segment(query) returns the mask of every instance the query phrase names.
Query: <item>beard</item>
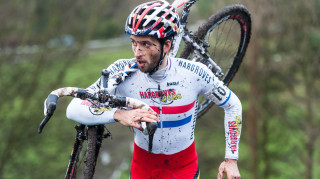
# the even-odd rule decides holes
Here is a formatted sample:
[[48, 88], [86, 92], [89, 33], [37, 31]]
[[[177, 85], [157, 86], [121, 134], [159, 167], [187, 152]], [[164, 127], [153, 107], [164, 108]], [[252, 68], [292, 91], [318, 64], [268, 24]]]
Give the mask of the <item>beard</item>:
[[149, 73], [154, 71], [154, 70], [158, 65], [160, 61], [160, 53], [156, 53], [158, 54], [154, 54], [150, 55], [150, 59], [151, 59], [149, 63], [147, 61], [142, 67], [138, 65], [139, 70], [144, 73]]

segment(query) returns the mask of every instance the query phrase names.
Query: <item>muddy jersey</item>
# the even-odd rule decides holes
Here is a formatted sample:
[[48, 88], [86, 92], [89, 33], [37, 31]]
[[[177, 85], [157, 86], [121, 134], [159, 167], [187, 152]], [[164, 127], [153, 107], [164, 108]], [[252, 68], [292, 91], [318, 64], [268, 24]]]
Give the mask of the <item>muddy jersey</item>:
[[[158, 128], [154, 135], [152, 152], [156, 154], [166, 154], [168, 155], [177, 153], [186, 149], [194, 143], [194, 133], [197, 115], [198, 95], [200, 94], [214, 102], [225, 110], [225, 118], [224, 122], [226, 142], [226, 158], [238, 159], [238, 146], [240, 137], [242, 113], [241, 104], [236, 95], [231, 91], [203, 64], [178, 58], [168, 58], [168, 63], [167, 67], [150, 75], [137, 70], [128, 76], [115, 90], [110, 92], [113, 94], [135, 98], [147, 103], [153, 110], [159, 114], [159, 119]], [[76, 98], [69, 106], [67, 112], [68, 118], [86, 124], [98, 124], [114, 122], [113, 117], [115, 109], [107, 109], [102, 112], [98, 110], [101, 114], [95, 115], [92, 111], [84, 110], [79, 111], [79, 107], [84, 109], [91, 105]], [[149, 138], [140, 131], [134, 128], [134, 141], [137, 146], [147, 151]], [[111, 76], [115, 74], [129, 64], [136, 61], [133, 59], [120, 59], [107, 68], [111, 72]], [[88, 88], [95, 91], [99, 89], [99, 83], [98, 81]]]

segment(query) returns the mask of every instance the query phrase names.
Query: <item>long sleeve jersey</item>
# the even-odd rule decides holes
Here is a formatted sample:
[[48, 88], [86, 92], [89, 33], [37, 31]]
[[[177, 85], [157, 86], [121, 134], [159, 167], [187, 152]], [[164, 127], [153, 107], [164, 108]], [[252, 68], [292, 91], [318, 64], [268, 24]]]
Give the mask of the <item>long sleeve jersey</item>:
[[[206, 98], [211, 100], [216, 104], [224, 109], [225, 113], [224, 121], [226, 144], [226, 149], [225, 158], [238, 159], [238, 148], [241, 130], [242, 113], [242, 109], [240, 101], [236, 95], [227, 87], [204, 65], [200, 63], [178, 58], [169, 58], [167, 67], [150, 75], [137, 70], [130, 75], [110, 93], [117, 95], [130, 97], [138, 99], [148, 104], [153, 110], [159, 114], [160, 121], [153, 140], [153, 153], [158, 154], [174, 154], [186, 149], [194, 142], [194, 132], [196, 123], [197, 115], [198, 96], [200, 94]], [[102, 124], [114, 122], [113, 115], [116, 109], [96, 109], [89, 102], [78, 99], [74, 99], [67, 108], [67, 117], [72, 120], [89, 125]], [[111, 72], [111, 76], [122, 70], [129, 64], [135, 62], [135, 59], [120, 59], [107, 68]], [[134, 141], [137, 146], [147, 151], [149, 138], [140, 131], [134, 128]], [[99, 90], [100, 85], [99, 80], [87, 89], [95, 91]]]

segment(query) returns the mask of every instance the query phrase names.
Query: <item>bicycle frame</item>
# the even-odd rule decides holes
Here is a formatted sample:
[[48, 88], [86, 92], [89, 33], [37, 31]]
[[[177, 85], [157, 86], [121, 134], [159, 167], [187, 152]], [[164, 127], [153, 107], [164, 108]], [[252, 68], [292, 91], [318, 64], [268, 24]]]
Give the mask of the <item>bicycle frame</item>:
[[85, 129], [85, 125], [80, 124], [79, 126], [77, 125], [76, 124], [75, 128], [77, 132], [77, 133], [70, 157], [68, 166], [67, 171], [65, 177], [66, 179], [69, 178], [69, 179], [76, 175], [75, 171], [72, 169], [75, 167], [73, 167], [77, 162], [79, 156], [77, 155], [79, 154], [78, 151], [79, 149], [81, 151], [83, 139], [84, 141], [86, 138]]
[[[82, 144], [84, 140], [88, 140], [88, 136], [86, 128], [86, 125], [80, 124], [78, 125], [76, 125], [75, 128], [77, 132], [74, 144], [70, 157], [68, 167], [66, 172], [65, 179], [69, 179], [77, 177], [76, 176], [76, 171], [72, 169], [75, 168], [78, 166], [73, 167], [78, 163], [80, 153], [78, 151], [80, 150], [81, 152], [82, 148]], [[94, 153], [98, 154], [99, 152], [99, 150], [102, 144], [102, 140], [104, 139], [112, 136], [111, 132], [107, 129], [107, 133], [105, 135], [104, 133], [105, 129], [104, 131], [105, 126], [103, 125], [97, 125], [97, 145], [98, 145], [96, 149], [97, 151]]]
[[[192, 44], [192, 45], [196, 51], [197, 50], [204, 59], [209, 62], [208, 66], [211, 70], [215, 72], [215, 75], [219, 77], [223, 76], [222, 70], [206, 52], [206, 49], [202, 46], [200, 46], [196, 41], [195, 43], [194, 37], [190, 33], [186, 26], [188, 22], [187, 21], [187, 20], [191, 7], [198, 0], [191, 0], [186, 2], [185, 6], [183, 9], [182, 14], [180, 20], [180, 31], [179, 35], [175, 38], [173, 42], [174, 46], [170, 52], [170, 56], [175, 58], [177, 54], [180, 47], [181, 42], [182, 38], [186, 44]], [[200, 56], [197, 56], [191, 60], [195, 61], [199, 61], [198, 60]], [[206, 42], [202, 42], [203, 44], [207, 44]]]

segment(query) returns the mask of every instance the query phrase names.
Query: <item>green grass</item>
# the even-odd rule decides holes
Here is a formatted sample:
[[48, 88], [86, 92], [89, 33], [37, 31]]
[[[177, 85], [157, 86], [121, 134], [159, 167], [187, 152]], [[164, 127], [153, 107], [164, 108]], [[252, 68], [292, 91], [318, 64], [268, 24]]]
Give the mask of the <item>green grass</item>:
[[93, 83], [99, 78], [101, 74], [101, 70], [107, 68], [110, 64], [119, 59], [128, 58], [133, 58], [133, 53], [130, 46], [126, 47], [124, 46], [115, 51], [116, 50], [102, 50], [91, 53], [86, 54], [80, 57], [79, 58], [75, 64], [71, 65], [66, 74], [63, 84], [67, 85], [71, 85], [83, 88], [87, 87]]

